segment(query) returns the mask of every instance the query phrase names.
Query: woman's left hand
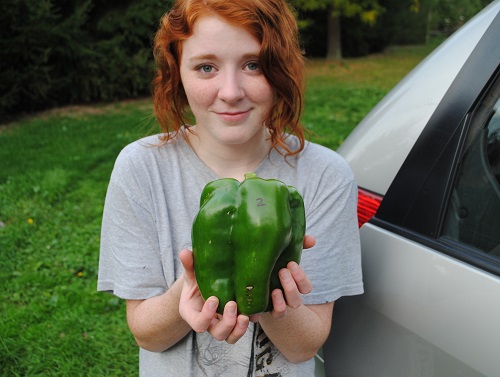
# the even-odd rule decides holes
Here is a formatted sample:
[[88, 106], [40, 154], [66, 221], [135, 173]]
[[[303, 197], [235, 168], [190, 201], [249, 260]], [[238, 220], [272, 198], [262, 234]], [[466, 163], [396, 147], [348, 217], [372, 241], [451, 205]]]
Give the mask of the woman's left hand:
[[[283, 290], [279, 289], [274, 290], [271, 295], [273, 302], [273, 310], [271, 313], [272, 317], [276, 319], [282, 319], [286, 318], [288, 308], [296, 309], [302, 305], [302, 294], [310, 293], [312, 289], [312, 283], [301, 267], [295, 262], [289, 262], [286, 268], [281, 269], [279, 272], [279, 277]], [[258, 322], [260, 314], [250, 316], [251, 322]]]
[[[271, 295], [273, 302], [273, 310], [270, 314], [276, 319], [282, 319], [286, 317], [288, 307], [295, 309], [302, 305], [302, 294], [306, 294], [312, 292], [312, 284], [304, 270], [294, 261], [288, 263], [286, 268], [281, 269], [279, 272], [279, 276], [283, 291], [279, 289], [275, 289]], [[303, 244], [305, 249], [312, 248], [316, 243], [314, 236], [305, 235]], [[253, 322], [258, 321], [260, 315], [254, 315], [249, 318]]]

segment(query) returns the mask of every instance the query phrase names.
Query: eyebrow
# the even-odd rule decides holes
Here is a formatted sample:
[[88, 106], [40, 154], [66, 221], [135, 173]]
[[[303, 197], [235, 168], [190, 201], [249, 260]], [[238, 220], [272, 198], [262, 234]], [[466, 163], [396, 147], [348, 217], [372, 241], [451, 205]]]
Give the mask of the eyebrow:
[[[209, 54], [204, 54], [196, 55], [192, 57], [191, 57], [187, 60], [191, 62], [193, 61], [206, 60], [210, 60], [217, 59], [216, 55], [212, 53], [207, 53]], [[253, 53], [243, 54], [243, 60], [249, 59], [258, 58], [258, 54]]]
[[214, 54], [203, 54], [201, 55], [196, 55], [188, 59], [189, 61], [202, 60], [211, 60], [216, 58], [216, 55]]

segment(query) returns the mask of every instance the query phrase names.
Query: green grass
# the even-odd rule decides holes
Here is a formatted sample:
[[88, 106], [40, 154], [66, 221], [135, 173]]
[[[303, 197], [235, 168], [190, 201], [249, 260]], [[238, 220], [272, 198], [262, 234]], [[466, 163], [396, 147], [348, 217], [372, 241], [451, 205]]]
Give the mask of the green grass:
[[[148, 99], [104, 105], [66, 108], [40, 114], [0, 128], [0, 328], [0, 376], [136, 376], [138, 359], [136, 346], [126, 326], [124, 302], [110, 295], [96, 292], [100, 229], [103, 202], [109, 177], [115, 158], [123, 146], [147, 133], [153, 123], [151, 116], [152, 106]], [[320, 60], [308, 62], [308, 86], [303, 121], [311, 131], [311, 139], [334, 149], [338, 147], [350, 131], [390, 88], [426, 55], [431, 46], [395, 48], [384, 54], [337, 63]]]

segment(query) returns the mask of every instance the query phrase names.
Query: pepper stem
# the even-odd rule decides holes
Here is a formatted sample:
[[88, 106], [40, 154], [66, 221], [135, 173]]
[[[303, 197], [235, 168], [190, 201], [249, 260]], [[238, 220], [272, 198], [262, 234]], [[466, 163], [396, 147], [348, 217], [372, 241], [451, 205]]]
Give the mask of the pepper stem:
[[248, 179], [257, 178], [257, 175], [253, 172], [249, 172], [244, 175], [245, 180]]

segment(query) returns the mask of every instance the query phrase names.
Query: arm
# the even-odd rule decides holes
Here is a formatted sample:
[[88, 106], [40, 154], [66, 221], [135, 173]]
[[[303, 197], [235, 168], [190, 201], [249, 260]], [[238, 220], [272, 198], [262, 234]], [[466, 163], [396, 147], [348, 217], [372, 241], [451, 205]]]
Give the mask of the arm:
[[[274, 309], [272, 313], [266, 313], [259, 315], [259, 321], [266, 334], [273, 343], [290, 362], [299, 362], [311, 359], [325, 342], [330, 332], [334, 302], [315, 305], [303, 305], [301, 293], [309, 293], [312, 289], [312, 285], [309, 279], [300, 266], [292, 262], [287, 265], [287, 268], [280, 271], [280, 279], [284, 292], [277, 289], [272, 294]], [[311, 236], [306, 236], [304, 240], [304, 248], [314, 247], [316, 240]]]
[[288, 307], [285, 318], [276, 318], [270, 313], [265, 313], [260, 315], [260, 323], [267, 336], [286, 358], [291, 362], [301, 362], [311, 359], [315, 355], [326, 340], [329, 335], [331, 324], [334, 302], [316, 305], [302, 305], [295, 309]]
[[127, 321], [130, 329], [139, 346], [144, 349], [154, 352], [161, 352], [171, 347], [184, 337], [192, 329], [197, 332], [209, 331], [216, 340], [225, 340], [229, 343], [235, 343], [245, 333], [249, 323], [249, 317], [237, 314], [236, 302], [229, 302], [225, 307], [223, 316], [216, 314], [218, 303], [217, 297], [211, 297], [204, 301], [196, 283], [192, 254], [190, 250], [182, 250], [180, 257], [185, 269], [184, 273], [164, 294], [145, 300], [127, 300]]
[[289, 309], [285, 320], [275, 320], [270, 313], [261, 316], [260, 323], [266, 334], [273, 343], [287, 359], [292, 362], [302, 362], [313, 358], [328, 337], [330, 331], [334, 302], [316, 305], [303, 305], [296, 309]]
[[187, 334], [191, 329], [187, 323], [180, 317], [178, 309], [180, 296], [184, 278], [180, 277], [172, 286], [168, 291], [161, 295], [145, 300], [127, 300], [126, 308], [128, 325], [137, 343], [140, 347], [153, 352], [160, 352], [165, 350], [175, 344]]

